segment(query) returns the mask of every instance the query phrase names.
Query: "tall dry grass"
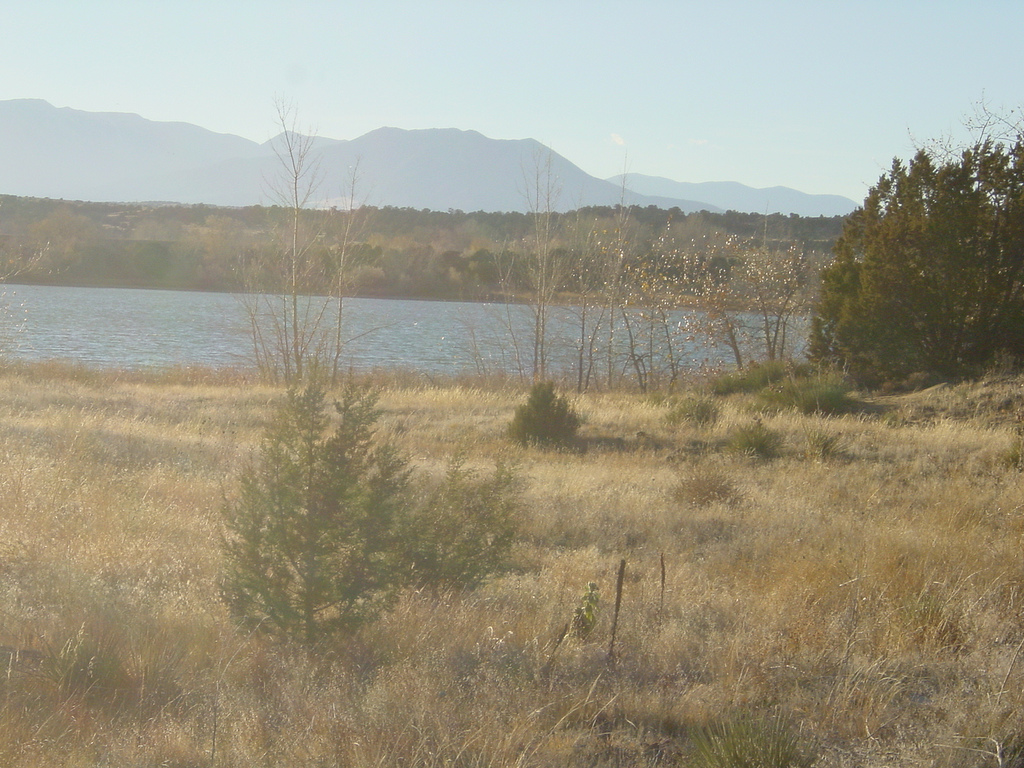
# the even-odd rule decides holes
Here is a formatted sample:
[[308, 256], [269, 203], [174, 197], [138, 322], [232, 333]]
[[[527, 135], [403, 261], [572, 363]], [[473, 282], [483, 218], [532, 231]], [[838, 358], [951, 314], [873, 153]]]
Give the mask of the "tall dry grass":
[[[1019, 470], [1005, 459], [1017, 439], [1012, 407], [1021, 400], [1019, 380], [990, 381], [875, 402], [856, 413], [827, 418], [762, 407], [753, 395], [717, 397], [714, 421], [673, 418], [673, 403], [622, 392], [577, 397], [581, 450], [548, 452], [511, 446], [504, 431], [527, 387], [378, 378], [383, 429], [398, 439], [419, 472], [442, 472], [453, 453], [483, 466], [498, 458], [513, 460], [525, 481], [526, 515], [512, 572], [466, 594], [407, 593], [382, 620], [315, 655], [233, 627], [219, 598], [221, 508], [282, 392], [230, 375], [137, 376], [29, 367], [0, 372], [0, 646], [0, 764], [14, 768], [45, 766], [640, 766], [688, 764], [698, 729], [740, 716], [786, 720], [823, 765], [998, 765], [1024, 734], [1024, 488]], [[779, 456], [770, 460], [730, 450], [736, 430], [756, 419], [780, 438]], [[565, 631], [590, 581], [600, 586], [597, 628], [584, 639]], [[608, 656], [618, 563], [627, 562], [613, 659]]]

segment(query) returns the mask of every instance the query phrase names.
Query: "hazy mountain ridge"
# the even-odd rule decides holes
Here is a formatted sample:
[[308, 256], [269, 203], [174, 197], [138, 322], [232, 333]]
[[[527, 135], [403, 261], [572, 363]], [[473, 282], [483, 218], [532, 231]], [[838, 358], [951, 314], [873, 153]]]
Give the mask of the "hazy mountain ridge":
[[624, 177], [627, 188], [641, 195], [668, 198], [684, 197], [699, 200], [728, 209], [754, 213], [793, 213], [803, 216], [826, 216], [847, 215], [857, 206], [853, 200], [837, 195], [806, 194], [790, 188], [779, 186], [757, 189], [734, 182], [680, 182], [661, 177], [638, 174], [627, 174], [609, 178], [609, 182], [622, 185]]
[[[116, 202], [159, 201], [234, 206], [275, 203], [274, 179], [281, 177], [273, 139], [262, 144], [230, 134], [220, 134], [188, 123], [152, 121], [129, 113], [97, 113], [54, 107], [41, 99], [0, 100], [0, 143], [8, 150], [0, 155], [0, 194]], [[532, 176], [548, 159], [548, 149], [533, 139], [495, 140], [474, 131], [450, 128], [411, 130], [382, 127], [350, 141], [317, 137], [315, 144], [323, 176], [318, 190], [321, 203], [346, 205], [352, 170], [357, 167], [357, 200], [372, 205], [437, 210], [528, 211]], [[737, 184], [719, 185], [688, 184], [652, 177], [629, 175], [627, 204], [719, 212], [727, 209], [764, 213], [763, 192]], [[589, 205], [615, 205], [623, 199], [621, 178], [602, 180], [588, 174], [557, 153], [550, 152], [550, 170], [559, 191], [554, 207], [562, 211]], [[775, 210], [803, 215], [840, 215], [854, 209], [854, 202], [835, 196], [811, 196], [781, 187], [772, 189], [772, 197], [787, 204]]]

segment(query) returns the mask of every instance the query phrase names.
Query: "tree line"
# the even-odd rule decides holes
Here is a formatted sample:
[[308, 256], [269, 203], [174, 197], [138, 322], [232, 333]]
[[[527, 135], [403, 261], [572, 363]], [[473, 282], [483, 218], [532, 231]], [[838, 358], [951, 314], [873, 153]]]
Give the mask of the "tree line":
[[[0, 196], [0, 249], [8, 267], [32, 263], [18, 275], [19, 281], [43, 284], [233, 291], [245, 288], [243, 265], [271, 246], [289, 215], [288, 207], [279, 205], [228, 208], [202, 205], [100, 203]], [[533, 222], [529, 214], [423, 210], [406, 208], [365, 206], [360, 211], [356, 264], [349, 279], [353, 296], [477, 300], [499, 297], [508, 289], [518, 293], [528, 290], [528, 281], [519, 268]], [[829, 251], [841, 231], [843, 219], [736, 213], [685, 212], [653, 208], [629, 208], [625, 214], [638, 233], [652, 243], [666, 227], [710, 230], [740, 237], [767, 236], [774, 242], [800, 242], [818, 250]], [[621, 214], [615, 207], [593, 207], [552, 215], [560, 242], [582, 218], [598, 229], [610, 227]], [[348, 211], [307, 210], [302, 213], [308, 228], [324, 229], [320, 247], [325, 259], [347, 221]]]

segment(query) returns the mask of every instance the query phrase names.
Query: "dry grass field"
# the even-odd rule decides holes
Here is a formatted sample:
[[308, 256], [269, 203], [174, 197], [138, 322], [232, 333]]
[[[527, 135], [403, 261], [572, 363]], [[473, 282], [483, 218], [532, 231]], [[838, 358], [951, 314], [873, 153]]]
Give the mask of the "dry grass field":
[[[831, 418], [766, 406], [754, 395], [704, 396], [700, 418], [685, 393], [658, 398], [618, 392], [589, 394], [572, 400], [583, 420], [579, 452], [514, 447], [504, 432], [527, 387], [379, 378], [382, 430], [395, 437], [419, 474], [441, 473], [455, 453], [482, 467], [512, 460], [522, 478], [525, 515], [511, 571], [466, 594], [408, 593], [381, 619], [316, 655], [234, 626], [220, 597], [222, 510], [283, 392], [229, 374], [126, 375], [43, 366], [0, 369], [0, 767], [228, 768], [322, 766], [486, 767], [764, 765], [768, 762], [700, 762], [700, 733], [762, 743], [788, 733], [817, 766], [1024, 766], [1024, 495], [1017, 416], [1024, 408], [1023, 380], [1006, 377], [898, 396], [861, 397], [862, 408]], [[600, 594], [596, 626], [586, 638], [563, 632], [591, 581]], [[756, 426], [774, 437], [772, 458], [734, 449], [739, 430]], [[613, 655], [609, 655], [618, 568], [626, 561]], [[727, 728], [738, 720], [764, 729]]]

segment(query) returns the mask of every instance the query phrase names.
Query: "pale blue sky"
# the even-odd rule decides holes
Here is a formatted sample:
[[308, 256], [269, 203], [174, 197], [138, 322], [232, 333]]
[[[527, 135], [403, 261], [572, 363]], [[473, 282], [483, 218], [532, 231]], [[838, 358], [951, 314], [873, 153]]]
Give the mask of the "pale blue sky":
[[0, 17], [5, 36], [0, 49], [0, 99], [37, 98], [81, 110], [131, 112], [153, 120], [182, 121], [264, 142], [274, 134], [274, 98], [289, 98], [298, 108], [301, 123], [330, 138], [351, 139], [377, 127], [474, 129], [492, 138], [535, 138], [597, 177], [628, 171], [693, 182], [731, 180], [757, 187], [783, 185], [811, 193], [843, 194], [859, 202], [895, 156], [908, 157], [918, 142], [957, 132], [964, 116], [983, 98], [996, 109], [1024, 105], [1024, 4], [1018, 0], [871, 0], [852, 2], [635, 0], [613, 3], [602, 0], [361, 2], [298, 0], [128, 2], [38, 0], [4, 4]]

